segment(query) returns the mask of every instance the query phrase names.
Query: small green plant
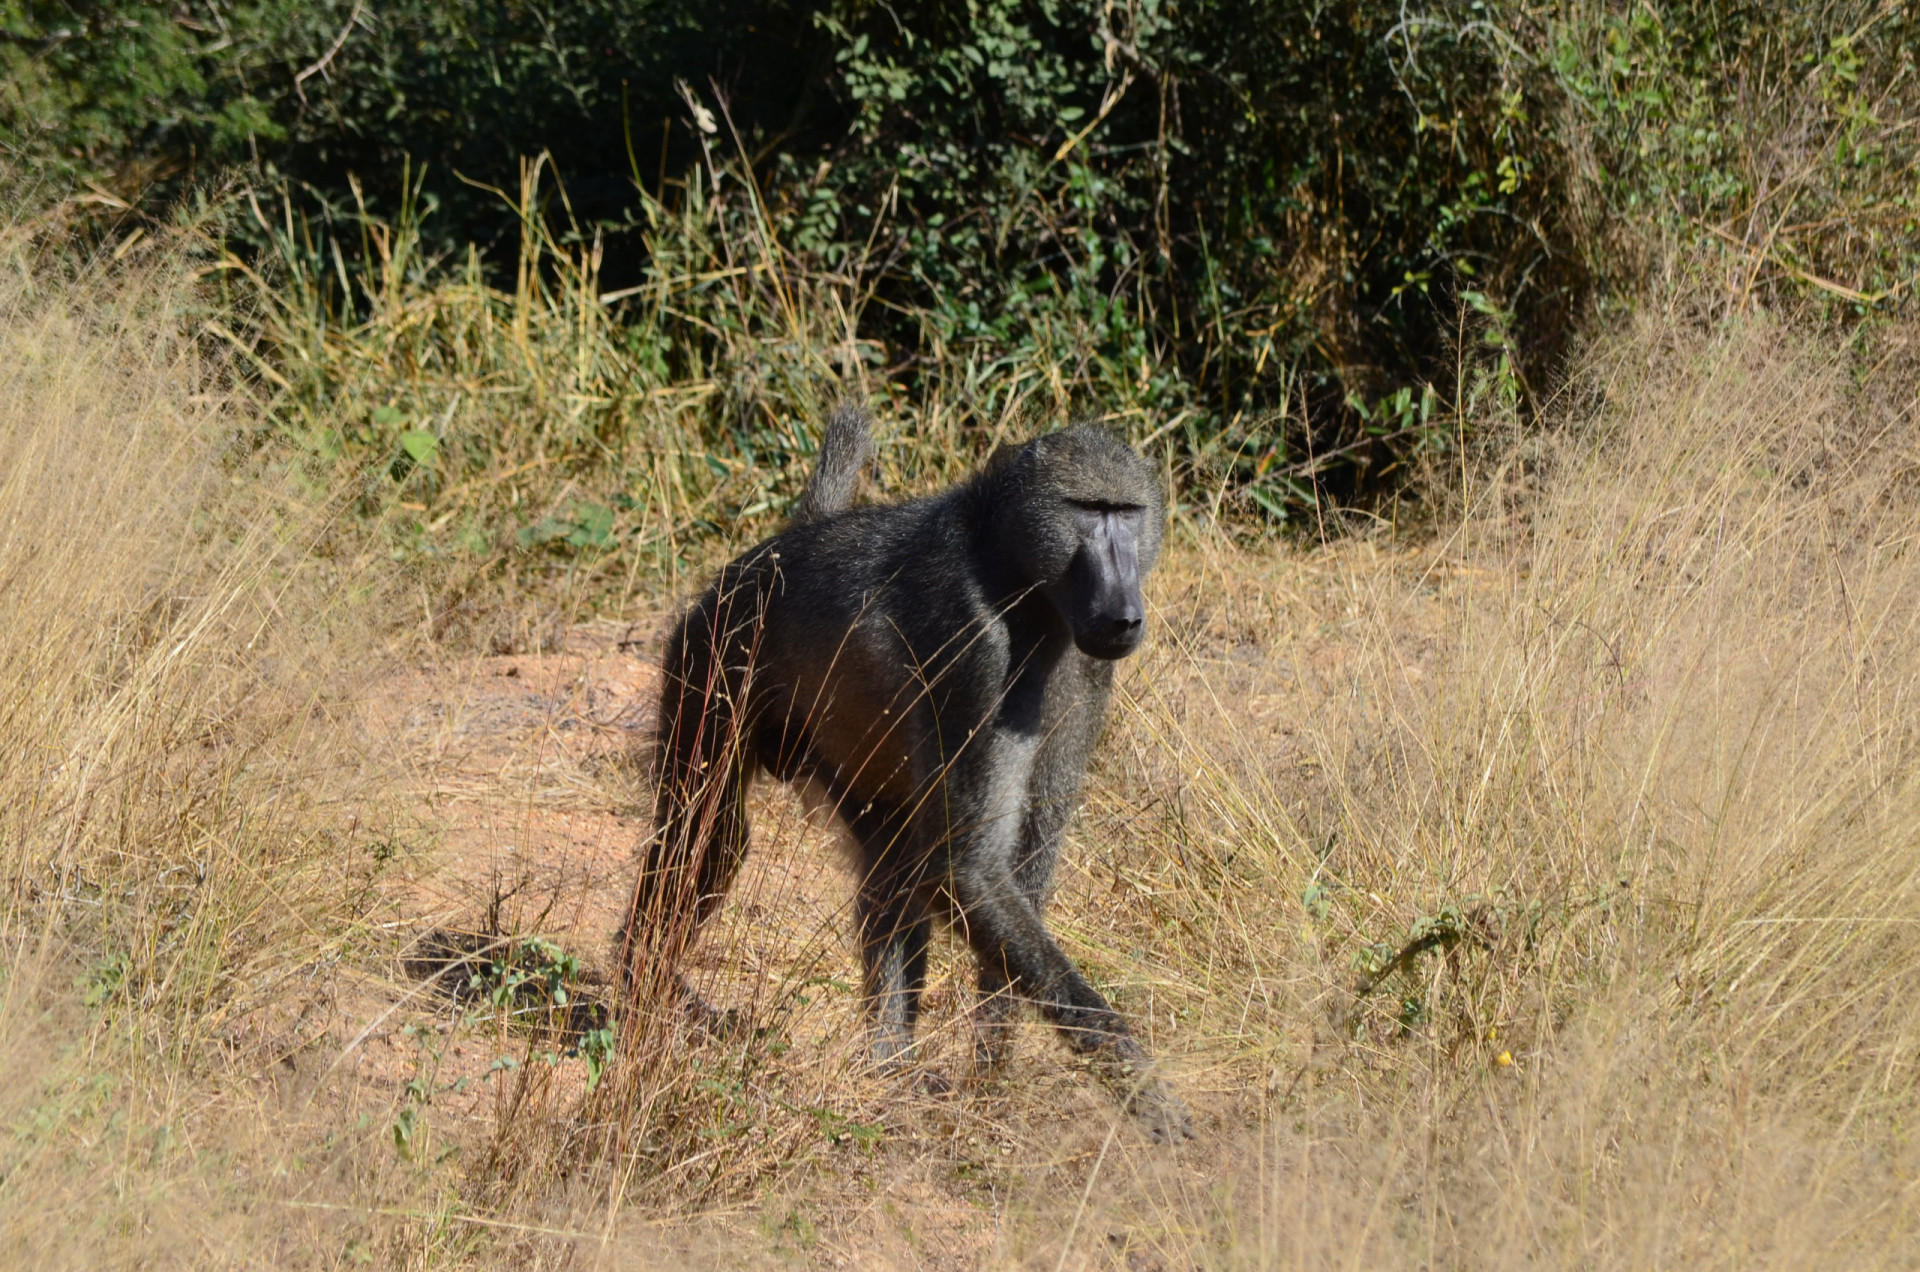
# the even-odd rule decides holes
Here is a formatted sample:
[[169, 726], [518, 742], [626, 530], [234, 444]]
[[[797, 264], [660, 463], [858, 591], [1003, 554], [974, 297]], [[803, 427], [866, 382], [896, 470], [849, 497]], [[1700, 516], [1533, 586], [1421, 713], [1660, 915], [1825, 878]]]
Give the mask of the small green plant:
[[886, 1130], [882, 1124], [857, 1122], [825, 1106], [800, 1106], [781, 1101], [775, 1101], [790, 1112], [810, 1117], [823, 1139], [834, 1145], [853, 1144], [870, 1151], [877, 1147]]
[[400, 1109], [390, 1127], [391, 1136], [397, 1153], [409, 1160], [413, 1160], [415, 1139], [424, 1132], [420, 1108], [409, 1102]]
[[427, 1137], [426, 1106], [430, 1104], [434, 1090], [434, 1077], [439, 1067], [441, 1052], [432, 1029], [410, 1024], [402, 1027], [401, 1034], [412, 1041], [416, 1050], [416, 1073], [403, 1088], [401, 1105], [388, 1129], [396, 1152], [407, 1161], [418, 1161], [426, 1149]]
[[131, 970], [131, 960], [122, 953], [110, 956], [99, 963], [79, 982], [84, 1005], [90, 1008], [101, 1008], [119, 994]]
[[575, 501], [563, 514], [544, 517], [516, 532], [516, 541], [523, 548], [562, 544], [578, 549], [605, 549], [614, 543], [615, 511], [603, 505]]
[[600, 1028], [583, 1031], [578, 1040], [568, 1053], [582, 1059], [587, 1069], [587, 1090], [592, 1091], [597, 1086], [613, 1056], [617, 1045], [617, 1028], [612, 1024]]
[[488, 960], [473, 963], [465, 991], [490, 1003], [495, 1009], [512, 1014], [568, 1007], [572, 999], [569, 987], [580, 979], [581, 969], [578, 959], [547, 938], [533, 937], [509, 942]]
[[[1401, 977], [1401, 991], [1392, 1017], [1402, 1035], [1427, 1025], [1432, 1016], [1425, 983], [1417, 972], [1424, 955], [1447, 952], [1465, 941], [1491, 947], [1499, 922], [1485, 899], [1474, 895], [1461, 903], [1444, 905], [1435, 912], [1418, 917], [1398, 938], [1369, 941], [1357, 945], [1348, 962], [1357, 975], [1352, 990], [1355, 1005], [1365, 1001], [1390, 979]], [[1361, 1017], [1348, 1017], [1356, 1035], [1365, 1028]]]

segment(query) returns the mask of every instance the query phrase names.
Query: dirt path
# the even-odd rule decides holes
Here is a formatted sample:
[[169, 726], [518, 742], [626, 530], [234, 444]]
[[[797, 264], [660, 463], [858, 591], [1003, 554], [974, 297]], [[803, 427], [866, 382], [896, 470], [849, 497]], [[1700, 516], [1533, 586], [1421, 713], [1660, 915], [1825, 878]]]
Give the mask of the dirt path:
[[[1064, 852], [1055, 927], [1169, 1065], [1195, 1112], [1199, 1139], [1173, 1152], [1150, 1145], [1046, 1027], [1029, 1019], [1004, 1075], [971, 1071], [971, 961], [953, 940], [938, 941], [920, 1036], [924, 1064], [956, 1079], [953, 1093], [934, 1096], [869, 1072], [862, 1049], [848, 883], [834, 835], [784, 790], [763, 782], [752, 793], [753, 851], [731, 898], [699, 948], [692, 976], [718, 1005], [742, 1010], [762, 1033], [751, 1065], [694, 1043], [687, 1062], [714, 1075], [712, 1162], [699, 1153], [663, 1192], [633, 1199], [616, 1221], [611, 1245], [595, 1242], [587, 1266], [735, 1266], [740, 1262], [956, 1269], [1055, 1264], [1136, 1269], [1182, 1266], [1207, 1216], [1231, 1214], [1234, 1191], [1259, 1174], [1274, 1100], [1312, 1086], [1316, 1003], [1342, 971], [1321, 969], [1294, 920], [1281, 924], [1285, 942], [1305, 941], [1284, 978], [1249, 976], [1245, 963], [1275, 901], [1258, 871], [1239, 884], [1224, 858], [1190, 855], [1186, 843], [1195, 747], [1215, 746], [1214, 770], [1249, 791], [1292, 792], [1313, 780], [1291, 722], [1334, 690], [1343, 660], [1366, 634], [1349, 620], [1344, 575], [1315, 576], [1276, 558], [1210, 608], [1193, 604], [1125, 674], [1126, 697]], [[475, 658], [388, 676], [365, 704], [369, 741], [402, 757], [431, 842], [408, 858], [394, 904], [411, 932], [457, 929], [549, 938], [581, 961], [588, 983], [604, 976], [634, 857], [650, 822], [635, 758], [657, 691], [657, 625], [602, 623], [571, 629], [552, 653]], [[370, 1096], [425, 1081], [435, 1136], [483, 1146], [506, 1124], [515, 1035], [473, 1028], [457, 1004], [416, 988], [409, 1003], [367, 1000], [349, 1015], [378, 1020], [354, 1065]], [[563, 1138], [577, 1122], [586, 1064], [562, 1057], [544, 1069], [550, 1134]], [[528, 1216], [541, 1229], [603, 1230], [605, 1205], [588, 1199], [563, 1223], [548, 1208]], [[1230, 902], [1194, 909], [1201, 878]], [[1425, 645], [1402, 660], [1402, 677], [1420, 676]], [[1248, 922], [1245, 937], [1194, 925]]]
[[386, 679], [367, 706], [368, 725], [408, 759], [414, 788], [432, 810], [439, 830], [431, 868], [418, 877], [406, 904], [420, 923], [550, 935], [588, 961], [599, 962], [611, 939], [630, 855], [646, 824], [629, 759], [651, 713], [658, 673], [648, 654], [648, 636], [630, 625], [602, 624], [571, 629], [555, 653], [472, 658], [430, 670], [408, 670]]
[[[821, 1158], [743, 1214], [736, 1206], [649, 1233], [646, 1247], [667, 1261], [723, 1264], [745, 1247], [835, 1266], [863, 1264], [889, 1250], [912, 1266], [967, 1268], [992, 1262], [1016, 1150], [1005, 1093], [978, 1091], [940, 1101], [867, 1076], [858, 1046], [857, 969], [848, 928], [848, 887], [833, 834], [783, 790], [762, 784], [753, 794], [755, 850], [729, 904], [699, 949], [694, 977], [709, 996], [760, 1023], [774, 1020], [792, 1044], [763, 1078], [771, 1097], [787, 1110], [813, 1110], [823, 1142], [807, 1149]], [[657, 682], [657, 640], [647, 626], [608, 623], [572, 628], [553, 653], [475, 658], [388, 676], [365, 703], [369, 734], [407, 759], [412, 787], [430, 813], [434, 845], [415, 862], [394, 900], [413, 933], [492, 932], [548, 938], [581, 960], [589, 982], [603, 982], [636, 848], [650, 821], [633, 755], [650, 719]], [[353, 1013], [379, 1022], [363, 1043], [356, 1071], [371, 1097], [427, 1075], [438, 1134], [467, 1143], [485, 1140], [502, 1112], [500, 1065], [512, 1039], [462, 1030], [459, 1009], [431, 993], [398, 1010], [369, 998]], [[930, 995], [923, 1033], [929, 1064], [961, 1073], [966, 1067], [964, 968], [947, 949]], [[1072, 1093], [1085, 1082], [1068, 1060], [1052, 1048], [1032, 1078]], [[555, 1066], [556, 1081], [576, 1091], [584, 1085], [584, 1064], [572, 1059]], [[430, 1060], [421, 1019], [438, 1020]], [[1096, 1112], [1098, 1096], [1087, 1091], [1074, 1100]]]

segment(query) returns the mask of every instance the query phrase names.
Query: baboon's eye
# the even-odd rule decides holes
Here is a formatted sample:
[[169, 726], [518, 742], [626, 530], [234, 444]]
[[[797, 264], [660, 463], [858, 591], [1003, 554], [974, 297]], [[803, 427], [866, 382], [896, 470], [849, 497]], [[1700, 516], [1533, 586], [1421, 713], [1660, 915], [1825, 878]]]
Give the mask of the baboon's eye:
[[1144, 505], [1135, 503], [1104, 500], [1070, 498], [1065, 501], [1072, 507], [1086, 511], [1102, 513], [1123, 513], [1144, 511]]

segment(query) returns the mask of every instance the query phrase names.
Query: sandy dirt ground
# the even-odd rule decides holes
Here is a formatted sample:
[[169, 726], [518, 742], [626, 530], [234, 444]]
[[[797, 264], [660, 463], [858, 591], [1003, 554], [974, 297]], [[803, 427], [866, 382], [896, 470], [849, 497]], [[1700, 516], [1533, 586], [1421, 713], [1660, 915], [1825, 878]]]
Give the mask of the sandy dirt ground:
[[[797, 1265], [941, 1268], [1059, 1265], [1140, 1269], [1180, 1266], [1193, 1234], [1169, 1232], [1170, 1215], [1187, 1225], [1258, 1164], [1257, 1134], [1278, 1087], [1300, 1074], [1255, 1069], [1182, 1032], [1182, 1013], [1155, 1004], [1152, 988], [1165, 969], [1126, 913], [1157, 914], [1151, 879], [1088, 841], [1148, 834], [1129, 822], [1167, 816], [1156, 787], [1173, 780], [1149, 746], [1103, 748], [1108, 777], [1068, 838], [1054, 922], [1070, 951], [1102, 950], [1097, 974], [1146, 984], [1129, 1008], [1140, 1030], [1168, 1060], [1196, 1115], [1197, 1140], [1172, 1151], [1148, 1143], [1042, 1023], [1023, 1023], [1014, 1062], [998, 1076], [973, 1073], [967, 1019], [972, 963], [951, 940], [940, 941], [921, 1031], [923, 1066], [954, 1079], [951, 1093], [925, 1094], [918, 1082], [869, 1074], [859, 1045], [858, 968], [849, 929], [850, 884], [834, 833], [787, 791], [762, 782], [753, 792], [754, 848], [734, 895], [700, 948], [693, 977], [712, 1000], [780, 1036], [738, 1104], [743, 1124], [770, 1108], [789, 1129], [765, 1151], [790, 1163], [748, 1186], [684, 1187], [704, 1167], [695, 1159], [654, 1207], [644, 1195], [613, 1220], [556, 1224], [548, 1235], [573, 1230], [586, 1266], [730, 1266], [740, 1259]], [[417, 1081], [431, 1092], [431, 1142], [479, 1152], [525, 1090], [514, 1064], [527, 1048], [510, 1030], [476, 1028], [460, 1003], [408, 974], [408, 941], [446, 930], [544, 936], [580, 959], [587, 989], [606, 984], [614, 935], [649, 818], [636, 754], [654, 709], [660, 624], [604, 622], [570, 629], [549, 653], [482, 657], [396, 671], [377, 682], [362, 704], [368, 743], [400, 757], [423, 814], [393, 883], [394, 926], [405, 935], [394, 985], [340, 998], [344, 1066], [374, 1106]], [[1177, 693], [1197, 727], [1238, 731], [1278, 770], [1295, 765], [1287, 721], [1304, 697], [1329, 690], [1351, 636], [1335, 621], [1296, 625], [1284, 649], [1273, 645], [1274, 616], [1218, 612], [1168, 634], [1170, 650], [1155, 669], [1134, 669], [1133, 692]], [[585, 1062], [564, 1056], [546, 1067], [546, 1095], [556, 1109], [585, 1086]], [[810, 1143], [793, 1140], [794, 1110], [818, 1118]], [[1313, 987], [1250, 987], [1247, 1008], [1263, 993], [1311, 997]], [[1302, 1025], [1300, 1054], [1313, 1051], [1312, 1023]], [[1299, 605], [1322, 610], [1329, 597], [1294, 596]]]

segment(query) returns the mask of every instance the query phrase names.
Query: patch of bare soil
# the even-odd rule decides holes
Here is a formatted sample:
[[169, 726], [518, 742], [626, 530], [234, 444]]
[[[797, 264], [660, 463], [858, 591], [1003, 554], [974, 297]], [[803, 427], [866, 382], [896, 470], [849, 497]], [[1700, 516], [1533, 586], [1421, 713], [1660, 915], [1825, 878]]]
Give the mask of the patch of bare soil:
[[[724, 1132], [761, 1145], [743, 1190], [728, 1151], [680, 1164], [653, 1205], [642, 1196], [607, 1224], [604, 1209], [567, 1226], [592, 1266], [732, 1266], [744, 1252], [801, 1264], [963, 1269], [1040, 1263], [1135, 1269], [1180, 1266], [1197, 1233], [1169, 1231], [1168, 1218], [1220, 1212], [1235, 1177], [1259, 1171], [1257, 1134], [1278, 1088], [1301, 1080], [1195, 1027], [1196, 1005], [1218, 994], [1180, 962], [1181, 921], [1165, 908], [1182, 863], [1143, 858], [1141, 844], [1174, 844], [1183, 776], [1146, 729], [1118, 724], [1091, 776], [1088, 806], [1065, 846], [1055, 927], [1163, 1056], [1196, 1115], [1197, 1140], [1174, 1150], [1151, 1145], [1044, 1024], [1029, 1018], [1009, 1066], [994, 1075], [975, 1073], [970, 1052], [971, 960], [954, 940], [939, 941], [921, 1032], [923, 1066], [954, 1080], [950, 1093], [926, 1094], [926, 1083], [871, 1074], [863, 1056], [848, 878], [834, 833], [783, 789], [764, 783], [753, 792], [753, 852], [729, 902], [700, 945], [692, 978], [716, 1005], [742, 1012], [763, 1043], [745, 1081], [719, 1041], [688, 1038], [692, 1062], [729, 1075]], [[657, 690], [658, 625], [603, 623], [572, 628], [552, 653], [485, 657], [395, 671], [364, 702], [369, 741], [401, 758], [430, 825], [430, 845], [404, 862], [395, 922], [417, 939], [441, 932], [549, 940], [580, 960], [589, 994], [609, 983], [611, 946], [649, 818], [639, 756]], [[1358, 634], [1343, 625], [1338, 589], [1286, 565], [1242, 592], [1244, 613], [1197, 606], [1126, 672], [1121, 697], [1169, 722], [1237, 739], [1233, 760], [1287, 776], [1303, 762], [1287, 722], [1330, 687]], [[409, 1082], [431, 1093], [432, 1142], [482, 1152], [527, 1086], [510, 1032], [473, 1028], [469, 1005], [422, 981], [417, 942], [399, 996], [372, 994], [350, 1009], [354, 1079], [405, 1108]], [[1247, 999], [1208, 1014], [1289, 1011], [1321, 986], [1235, 986]], [[542, 1081], [565, 1092], [585, 1089], [585, 1060], [549, 1053]], [[1313, 1025], [1305, 1022], [1295, 1051], [1311, 1054]]]
[[430, 868], [415, 877], [408, 908], [423, 926], [477, 927], [550, 936], [586, 958], [597, 958], [612, 937], [629, 857], [647, 822], [633, 777], [635, 749], [653, 709], [658, 676], [645, 634], [627, 625], [602, 624], [572, 629], [554, 653], [473, 658], [436, 667], [404, 669], [382, 683], [366, 706], [367, 725], [405, 758], [420, 796], [434, 812], [438, 839]]

